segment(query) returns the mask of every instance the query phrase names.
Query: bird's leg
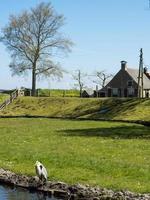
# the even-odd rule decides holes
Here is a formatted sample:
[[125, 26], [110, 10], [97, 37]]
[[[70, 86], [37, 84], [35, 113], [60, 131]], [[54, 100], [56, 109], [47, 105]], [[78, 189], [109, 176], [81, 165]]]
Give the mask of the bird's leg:
[[41, 187], [43, 185], [40, 177], [37, 178], [39, 178], [38, 182], [38, 184], [39, 182], [38, 187]]
[[43, 178], [43, 185], [46, 185], [46, 181], [47, 182], [45, 178]]

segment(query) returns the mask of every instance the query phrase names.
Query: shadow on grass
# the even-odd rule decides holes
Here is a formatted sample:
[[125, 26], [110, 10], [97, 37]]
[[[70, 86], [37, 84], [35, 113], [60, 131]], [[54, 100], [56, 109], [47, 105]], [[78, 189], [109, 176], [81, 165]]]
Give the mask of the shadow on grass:
[[134, 112], [137, 106], [138, 105], [144, 101], [146, 100], [144, 99], [130, 98], [124, 99], [126, 98], [121, 99], [123, 98], [111, 98], [106, 101], [104, 101], [103, 105], [100, 110], [100, 111], [104, 109], [102, 108], [105, 107], [103, 108], [107, 108], [108, 112], [103, 113], [99, 112], [99, 111], [94, 113], [94, 112], [89, 114], [91, 114], [90, 117], [93, 118], [98, 118], [102, 117], [108, 119], [112, 119], [119, 116], [123, 116], [125, 112], [131, 113]]
[[[71, 111], [67, 112], [66, 111], [68, 110], [64, 110], [64, 117], [68, 117], [75, 118], [87, 116], [94, 119], [103, 118], [108, 119], [112, 119], [118, 116], [118, 115], [123, 116], [125, 112], [129, 112], [130, 113], [134, 112], [137, 106], [138, 105], [144, 101], [145, 101], [145, 99], [129, 98], [111, 98], [107, 99], [100, 99], [94, 102], [84, 102], [84, 104], [76, 105]], [[57, 112], [60, 113], [60, 111]], [[55, 114], [57, 114], [56, 112]], [[104, 111], [106, 112], [103, 112]]]
[[97, 128], [83, 129], [67, 130], [59, 131], [59, 133], [61, 132], [63, 136], [69, 136], [73, 137], [76, 136], [93, 137], [100, 137], [116, 139], [150, 139], [150, 127], [138, 126], [134, 125], [136, 126], [121, 126], [117, 127], [103, 128]]

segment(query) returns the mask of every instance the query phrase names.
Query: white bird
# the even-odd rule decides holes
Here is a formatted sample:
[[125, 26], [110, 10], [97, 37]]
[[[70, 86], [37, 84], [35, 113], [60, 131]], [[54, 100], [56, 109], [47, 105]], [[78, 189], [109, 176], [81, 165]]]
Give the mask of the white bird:
[[47, 176], [47, 171], [43, 164], [38, 161], [36, 161], [35, 166], [36, 173], [39, 178], [42, 182], [43, 179], [45, 183], [47, 180], [48, 174]]

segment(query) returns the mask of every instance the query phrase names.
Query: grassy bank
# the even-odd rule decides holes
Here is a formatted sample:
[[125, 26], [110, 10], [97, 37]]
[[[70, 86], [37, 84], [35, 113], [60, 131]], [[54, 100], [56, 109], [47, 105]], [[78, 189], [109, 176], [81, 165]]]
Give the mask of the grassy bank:
[[9, 95], [7, 94], [1, 94], [0, 92], [0, 104], [4, 102], [8, 97], [9, 99]]
[[119, 119], [130, 120], [150, 120], [150, 99], [133, 99], [135, 98], [130, 99], [124, 98], [125, 99], [117, 98], [102, 98], [98, 99], [94, 98], [93, 99], [83, 98], [82, 99], [78, 98], [72, 98], [50, 97], [40, 97], [36, 98], [32, 97], [21, 97], [16, 100], [3, 111], [0, 114], [3, 115], [10, 115], [14, 116], [21, 115], [27, 115], [25, 116], [36, 115], [54, 117], [59, 117], [86, 118], [98, 119], [102, 118], [109, 119], [114, 119], [121, 120]]
[[80, 183], [94, 185], [98, 185], [104, 187], [116, 189], [128, 189], [132, 191], [143, 192], [150, 192], [150, 186], [149, 182], [150, 178], [150, 174], [149, 171], [150, 161], [149, 157], [150, 153], [149, 141], [150, 137], [150, 131], [148, 127], [133, 124], [90, 121], [78, 121], [43, 119], [17, 119], [0, 119], [0, 131], [1, 129], [0, 139], [1, 143], [0, 148], [0, 167], [11, 170], [18, 173], [34, 175], [34, 164], [36, 160], [42, 161], [47, 168], [50, 180], [55, 180], [64, 181], [68, 183]]

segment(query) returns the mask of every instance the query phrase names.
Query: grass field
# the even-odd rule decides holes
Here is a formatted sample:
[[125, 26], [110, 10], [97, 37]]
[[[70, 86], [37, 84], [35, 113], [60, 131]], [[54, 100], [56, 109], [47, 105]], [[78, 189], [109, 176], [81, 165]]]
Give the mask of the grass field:
[[105, 122], [91, 121], [59, 120], [60, 119], [31, 119], [16, 118], [12, 119], [0, 119], [0, 128], [1, 132], [0, 137], [0, 167], [11, 170], [18, 173], [34, 175], [34, 164], [36, 160], [42, 161], [45, 166], [47, 167], [50, 180], [55, 180], [64, 181], [68, 183], [80, 183], [94, 185], [98, 185], [104, 187], [116, 189], [127, 189], [131, 191], [142, 192], [150, 192], [150, 186], [149, 182], [150, 178], [150, 161], [149, 157], [150, 153], [150, 128], [134, 124]]
[[71, 89], [65, 89], [67, 90], [59, 89], [38, 89], [38, 95], [44, 97], [79, 97], [80, 95], [79, 90]]

